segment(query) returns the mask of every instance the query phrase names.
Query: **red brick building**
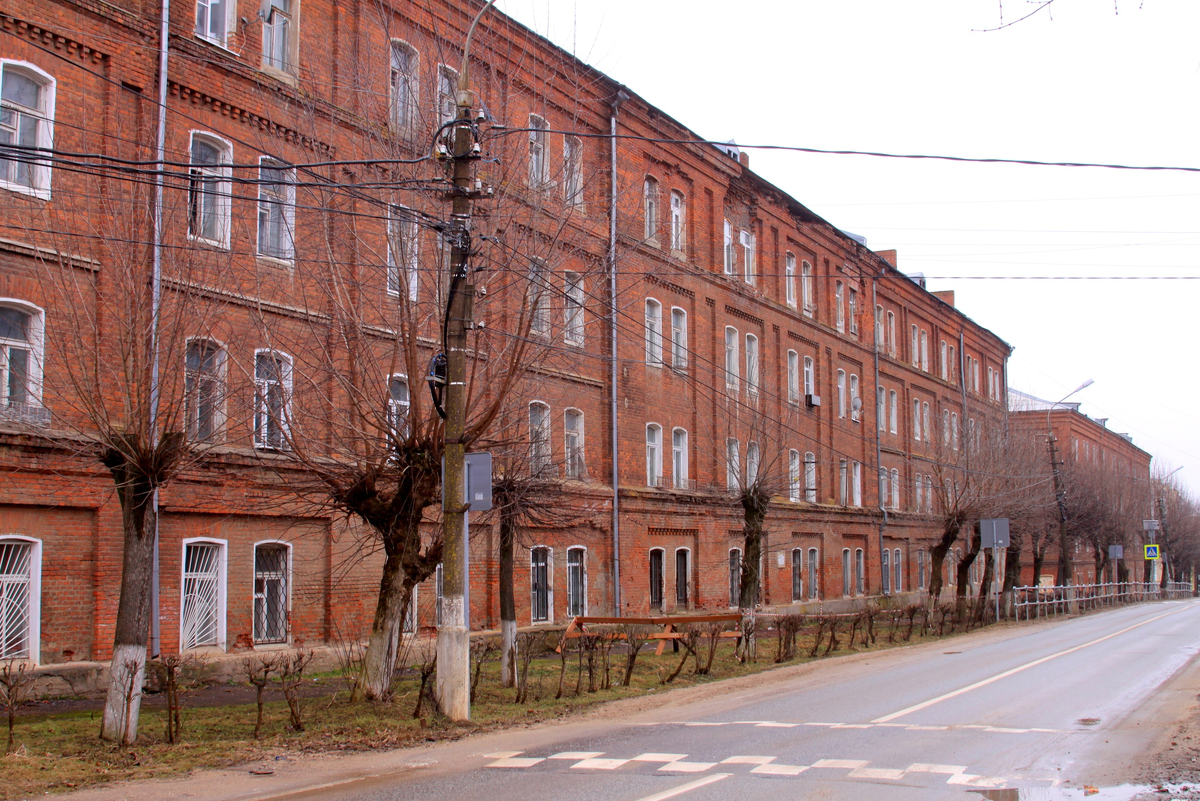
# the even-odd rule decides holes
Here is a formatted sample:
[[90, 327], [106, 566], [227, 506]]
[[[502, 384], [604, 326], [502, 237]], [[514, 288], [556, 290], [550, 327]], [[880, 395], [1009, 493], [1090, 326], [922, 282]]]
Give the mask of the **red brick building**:
[[[1061, 480], [1066, 498], [1091, 495], [1104, 496], [1111, 505], [1126, 506], [1121, 532], [1110, 532], [1107, 538], [1123, 543], [1123, 564], [1128, 576], [1135, 580], [1143, 580], [1146, 567], [1139, 548], [1143, 541], [1142, 519], [1158, 518], [1152, 507], [1150, 470], [1152, 455], [1133, 444], [1131, 435], [1108, 429], [1107, 419], [1094, 419], [1080, 412], [1080, 402], [1054, 403], [1010, 389], [1009, 399], [1013, 424], [1022, 426], [1044, 438], [1049, 431], [1054, 438]], [[1087, 538], [1072, 537], [1073, 584], [1084, 584], [1116, 580], [1114, 573], [1106, 568], [1098, 571], [1096, 545], [1104, 546], [1103, 542], [1088, 542]], [[1026, 540], [1022, 554], [1022, 582], [1027, 585], [1058, 582], [1061, 551], [1055, 534], [1047, 546], [1040, 575], [1035, 575], [1030, 543]], [[1048, 444], [1045, 459], [1049, 475], [1050, 456]]]
[[[476, 317], [503, 334], [526, 314], [538, 357], [504, 419], [524, 434], [532, 461], [557, 466], [580, 513], [572, 524], [522, 531], [517, 572], [518, 623], [553, 623], [576, 613], [639, 613], [728, 607], [736, 590], [742, 514], [729, 490], [760, 471], [774, 478], [760, 601], [769, 606], [925, 589], [935, 493], [931, 463], [1004, 423], [1008, 345], [898, 268], [895, 252], [874, 252], [756, 174], [738, 148], [703, 143], [681, 123], [494, 10], [476, 31], [471, 78], [483, 109], [480, 174], [497, 191], [478, 204], [480, 248], [492, 252], [519, 239], [536, 296], [486, 275]], [[172, 4], [165, 127], [164, 302], [189, 309], [176, 348], [160, 352], [163, 393], [178, 400], [173, 426], [206, 447], [160, 495], [158, 620], [162, 650], [283, 646], [360, 637], [370, 625], [380, 560], [345, 516], [298, 502], [293, 488], [304, 479], [288, 443], [304, 427], [309, 448], [337, 450], [342, 410], [371, 402], [391, 426], [424, 401], [423, 368], [436, 349], [445, 287], [444, 168], [426, 154], [452, 103], [465, 28], [482, 4], [473, 0], [380, 5], [281, 0], [263, 4], [195, 0]], [[154, 200], [158, 3], [37, 1], [0, 15], [1, 143], [46, 149], [0, 154], [0, 596], [6, 606], [0, 647], [44, 664], [108, 656], [121, 569], [121, 513], [111, 476], [85, 448], [97, 415], [139, 409], [111, 363], [81, 385], [81, 358], [130, 340], [126, 302], [146, 284], [153, 245], [143, 224]], [[496, 522], [485, 513], [472, 520], [471, 625], [498, 625]], [[349, 297], [370, 341], [349, 343], [331, 322]], [[419, 588], [414, 625], [435, 625], [436, 579]], [[414, 331], [402, 365], [387, 366], [402, 311]], [[379, 393], [356, 398], [340, 389], [345, 374], [364, 373]]]

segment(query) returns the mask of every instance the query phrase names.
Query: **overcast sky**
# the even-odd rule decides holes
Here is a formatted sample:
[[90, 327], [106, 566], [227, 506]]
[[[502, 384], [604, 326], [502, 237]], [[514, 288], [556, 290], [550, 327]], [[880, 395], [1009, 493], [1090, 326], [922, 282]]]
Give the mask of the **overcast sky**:
[[[994, 158], [1199, 167], [1200, 2], [1181, 0], [1061, 0], [1022, 23], [999, 31], [1001, 0], [672, 0], [498, 0], [499, 8], [621, 82], [705, 138], [760, 144]], [[872, 250], [896, 248], [902, 271], [926, 273], [931, 290], [953, 289], [959, 309], [1013, 345], [1010, 386], [1055, 401], [1089, 378], [1096, 382], [1071, 399], [1152, 454], [1158, 466], [1179, 467], [1184, 485], [1200, 491], [1200, 365], [1194, 363], [1200, 312], [1195, 301], [1200, 280], [1152, 280], [1150, 276], [1200, 278], [1200, 173], [969, 164], [750, 150], [751, 168], [842, 229], [865, 236]], [[1003, 0], [1006, 23], [1035, 8], [1030, 3]]]

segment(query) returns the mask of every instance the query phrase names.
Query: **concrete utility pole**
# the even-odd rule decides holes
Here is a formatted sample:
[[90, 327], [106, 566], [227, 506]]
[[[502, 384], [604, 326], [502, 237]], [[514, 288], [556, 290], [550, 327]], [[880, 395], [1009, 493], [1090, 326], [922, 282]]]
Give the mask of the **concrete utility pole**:
[[443, 490], [443, 586], [442, 619], [437, 638], [437, 697], [443, 714], [455, 721], [470, 720], [469, 627], [466, 604], [468, 586], [466, 516], [469, 505], [464, 502], [464, 465], [466, 422], [466, 333], [471, 322], [475, 287], [469, 281], [468, 259], [471, 247], [471, 214], [473, 197], [472, 171], [479, 154], [474, 127], [474, 96], [470, 88], [469, 57], [471, 38], [481, 17], [496, 1], [490, 0], [475, 18], [467, 34], [459, 77], [456, 120], [450, 128], [449, 157], [452, 163], [451, 218], [451, 280], [444, 332], [446, 359]]
[[1082, 384], [1055, 403], [1050, 405], [1047, 410], [1047, 428], [1052, 472], [1059, 517], [1060, 570], [1059, 583], [1068, 586], [1072, 580], [1072, 569], [1067, 530], [1067, 512], [1065, 504], [1065, 491], [1060, 470], [1061, 461], [1058, 457], [1055, 438], [1051, 425], [1051, 412], [1070, 397], [1093, 384], [1093, 379], [1087, 379]]
[[1165, 491], [1159, 493], [1158, 504], [1159, 518], [1162, 535], [1159, 554], [1159, 563], [1161, 567], [1160, 586], [1165, 589], [1168, 583], [1168, 552], [1166, 547], [1169, 542], [1169, 533], [1167, 525], [1167, 520], [1165, 504]]

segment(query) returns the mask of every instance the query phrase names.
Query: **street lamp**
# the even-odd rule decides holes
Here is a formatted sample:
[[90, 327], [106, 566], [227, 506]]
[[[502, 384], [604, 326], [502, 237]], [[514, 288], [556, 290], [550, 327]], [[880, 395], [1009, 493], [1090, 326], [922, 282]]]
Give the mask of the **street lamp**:
[[1060, 576], [1060, 583], [1065, 586], [1070, 584], [1072, 571], [1067, 539], [1065, 493], [1056, 450], [1056, 440], [1052, 431], [1050, 418], [1052, 410], [1072, 396], [1093, 384], [1094, 380], [1089, 378], [1047, 409], [1047, 429], [1052, 471], [1059, 514]]

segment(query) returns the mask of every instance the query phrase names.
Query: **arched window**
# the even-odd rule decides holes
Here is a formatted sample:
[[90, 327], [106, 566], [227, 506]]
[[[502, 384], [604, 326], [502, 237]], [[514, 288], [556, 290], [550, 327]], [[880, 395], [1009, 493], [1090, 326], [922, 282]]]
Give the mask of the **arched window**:
[[548, 474], [552, 469], [552, 461], [550, 431], [550, 407], [543, 402], [531, 402], [529, 406], [530, 464], [531, 474], [536, 477]]
[[924, 330], [920, 330], [920, 367], [922, 371], [928, 373], [929, 371], [928, 346], [928, 333]]
[[675, 428], [672, 433], [672, 472], [673, 486], [677, 489], [692, 489], [689, 474], [688, 432], [681, 428]]
[[410, 138], [415, 132], [419, 99], [419, 72], [420, 60], [418, 51], [411, 45], [401, 40], [393, 39], [391, 43], [390, 70], [389, 122], [397, 133], [406, 138]]
[[813, 270], [812, 266], [809, 262], [803, 261], [801, 267], [801, 297], [804, 311], [807, 316], [811, 316], [814, 306], [813, 283]]
[[787, 350], [787, 375], [788, 397], [789, 402], [795, 404], [799, 403], [800, 395], [799, 358], [795, 350]]
[[819, 592], [819, 575], [818, 571], [819, 567], [818, 549], [811, 547], [808, 551], [808, 559], [807, 563], [808, 571], [808, 578], [809, 598], [814, 599], [818, 598]]
[[728, 567], [729, 571], [729, 591], [730, 607], [738, 607], [740, 602], [741, 578], [741, 549], [734, 548], [729, 551]]
[[890, 356], [895, 357], [897, 352], [896, 331], [896, 320], [894, 312], [888, 310], [887, 315], [887, 351]]
[[255, 352], [255, 409], [254, 446], [261, 449], [289, 450], [290, 419], [290, 411], [292, 388], [292, 358], [286, 354], [274, 351], [260, 350]]
[[881, 550], [881, 587], [882, 593], [886, 595], [891, 593], [890, 581], [891, 577], [890, 554], [890, 550], [886, 548]]
[[791, 550], [792, 584], [792, 601], [796, 602], [805, 600], [804, 583], [803, 556], [803, 549], [796, 548]]
[[921, 416], [921, 402], [917, 399], [913, 399], [912, 403], [913, 411], [912, 423], [913, 437], [914, 441], [920, 441], [922, 437], [921, 431], [922, 427]]
[[8, 151], [9, 157], [0, 159], [0, 187], [49, 200], [51, 185], [51, 163], [19, 152], [18, 148], [53, 149], [53, 126], [56, 82], [50, 75], [31, 64], [4, 59], [0, 59], [0, 144], [15, 146]]
[[845, 370], [839, 369], [837, 372], [838, 413], [839, 418], [846, 418], [847, 404], [846, 394], [847, 386], [847, 376]]
[[183, 650], [205, 647], [224, 648], [226, 631], [226, 542], [222, 540], [184, 539], [183, 544], [183, 566], [181, 586], [181, 623], [180, 646]]
[[584, 345], [584, 320], [585, 294], [582, 276], [575, 272], [567, 271], [564, 275], [565, 293], [564, 302], [564, 340], [568, 343], [574, 345]]
[[736, 393], [739, 387], [738, 338], [738, 332], [736, 328], [726, 326], [725, 331], [725, 368], [726, 388], [727, 392]]
[[799, 451], [794, 450], [789, 450], [789, 457], [788, 479], [789, 489], [789, 500], [793, 502], [799, 502], [801, 498], [801, 464]]
[[863, 595], [865, 591], [865, 574], [864, 553], [863, 549], [855, 549], [855, 595]]
[[551, 330], [551, 317], [550, 300], [551, 294], [550, 271], [544, 263], [538, 260], [533, 260], [530, 265], [527, 303], [530, 314], [530, 333], [535, 336], [543, 337], [549, 335]]
[[794, 253], [788, 252], [785, 258], [785, 294], [786, 302], [790, 307], [795, 308], [797, 304], [796, 289], [796, 259]]
[[578, 206], [584, 203], [583, 182], [583, 139], [575, 136], [564, 136], [563, 182], [564, 198], [568, 206]]
[[672, 191], [670, 197], [670, 242], [671, 250], [681, 253], [685, 250], [685, 219], [686, 207], [683, 194], [677, 191]]
[[646, 471], [647, 485], [651, 487], [657, 487], [661, 486], [662, 468], [662, 428], [657, 424], [651, 423], [646, 426]]
[[663, 350], [662, 337], [662, 306], [658, 301], [649, 297], [645, 302], [645, 313], [644, 317], [645, 323], [644, 335], [646, 364], [652, 366], [661, 366]]
[[930, 406], [928, 402], [922, 402], [922, 426], [924, 434], [924, 439], [926, 443], [932, 443], [932, 432], [930, 418]]
[[45, 316], [43, 310], [26, 302], [9, 298], [0, 298], [0, 419], [7, 419], [38, 425], [49, 425], [49, 415], [41, 406]]
[[[388, 207], [388, 257], [386, 278], [387, 284], [387, 293], [398, 298], [406, 289], [409, 302], [416, 302], [419, 295], [419, 228], [413, 211], [405, 206], [395, 204]], [[531, 291], [535, 287], [533, 274], [531, 274]]]
[[919, 365], [920, 358], [919, 355], [919, 344], [918, 329], [917, 325], [913, 324], [910, 327], [911, 336], [910, 349], [910, 358], [914, 367]]
[[664, 571], [665, 551], [660, 548], [652, 548], [649, 553], [649, 604], [651, 609], [661, 611], [663, 607], [664, 583]]
[[735, 438], [728, 438], [726, 442], [726, 479], [727, 489], [732, 490], [738, 490], [740, 483], [740, 446], [739, 441]]
[[586, 476], [586, 471], [584, 455], [584, 413], [577, 409], [567, 409], [564, 414], [564, 453], [567, 479], [583, 480]]
[[254, 608], [253, 637], [255, 644], [286, 643], [289, 636], [291, 545], [281, 542], [267, 542], [254, 545]]
[[956, 451], [959, 449], [959, 422], [957, 412], [952, 412], [950, 419], [951, 448]]
[[398, 440], [408, 435], [408, 415], [410, 406], [409, 385], [405, 375], [391, 375], [388, 381], [388, 387], [387, 410], [389, 431], [394, 440]]
[[[550, 175], [550, 169], [548, 147], [548, 132], [549, 126], [546, 120], [539, 115], [531, 114], [529, 118], [529, 184], [531, 189], [538, 190], [545, 188], [549, 181]], [[457, 86], [452, 96], [456, 96]]]
[[[295, 169], [265, 156], [259, 159], [258, 212], [257, 255], [291, 263], [294, 257], [295, 203]], [[415, 230], [415, 221], [411, 224]]]
[[758, 393], [760, 382], [759, 359], [759, 340], [754, 334], [747, 334], [745, 338], [746, 386], [748, 393], [754, 395]]
[[0, 660], [14, 659], [28, 660], [36, 664], [40, 661], [41, 572], [42, 545], [39, 540], [21, 536], [0, 536]]
[[654, 240], [657, 235], [659, 222], [658, 215], [659, 194], [657, 180], [650, 176], [646, 176], [644, 180], [644, 238], [649, 241]]
[[890, 390], [888, 397], [888, 410], [889, 432], [896, 435], [898, 429], [898, 394], [896, 390]]
[[813, 358], [806, 356], [804, 359], [804, 371], [803, 375], [804, 387], [804, 394], [808, 396], [816, 395], [815, 386], [815, 371]]
[[552, 608], [551, 562], [549, 549], [545, 547], [533, 547], [531, 551], [530, 575], [531, 583], [531, 619], [533, 623], [550, 622]]
[[842, 557], [843, 596], [848, 597], [852, 595], [853, 582], [852, 563], [852, 556], [849, 548], [843, 548]]
[[688, 365], [688, 335], [687, 314], [685, 310], [674, 306], [671, 311], [671, 366], [677, 370], [686, 370]]
[[901, 549], [896, 548], [893, 553], [893, 565], [894, 575], [893, 586], [894, 592], [899, 593], [903, 591], [903, 567], [902, 562]]
[[900, 509], [900, 484], [899, 469], [893, 468], [890, 472], [890, 482], [891, 498], [890, 505], [892, 509]]
[[185, 414], [187, 437], [194, 442], [209, 442], [218, 440], [224, 426], [225, 374], [225, 351], [219, 344], [209, 340], [198, 339], [188, 341], [185, 354]]
[[746, 484], [748, 488], [756, 483], [759, 476], [760, 458], [760, 449], [756, 441], [750, 441], [748, 444], [746, 460]]
[[580, 546], [569, 548], [567, 552], [567, 616], [582, 616], [587, 614], [586, 581], [586, 549]]
[[804, 456], [805, 492], [805, 500], [809, 503], [817, 503], [817, 470], [815, 453], [810, 452], [806, 452]]
[[688, 609], [690, 594], [689, 588], [690, 584], [690, 551], [686, 548], [678, 548], [675, 553], [676, 608], [681, 610]]
[[231, 177], [232, 147], [228, 142], [211, 134], [193, 131], [191, 139], [188, 196], [188, 233], [190, 238], [224, 248], [229, 246], [231, 199]]

